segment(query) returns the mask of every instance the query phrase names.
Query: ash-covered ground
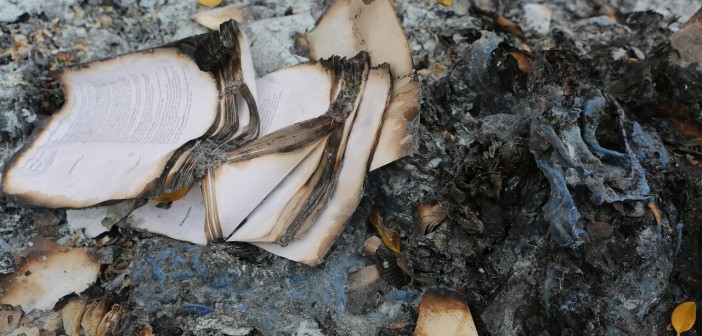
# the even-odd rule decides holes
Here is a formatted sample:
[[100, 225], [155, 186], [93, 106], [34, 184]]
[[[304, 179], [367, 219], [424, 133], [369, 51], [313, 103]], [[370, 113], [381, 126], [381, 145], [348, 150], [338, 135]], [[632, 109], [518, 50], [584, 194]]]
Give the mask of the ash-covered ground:
[[[698, 211], [702, 204], [702, 154], [694, 142], [702, 133], [702, 74], [693, 66], [680, 66], [669, 39], [700, 5], [692, 1], [543, 1], [553, 12], [548, 27], [528, 13], [525, 1], [456, 0], [450, 7], [429, 1], [395, 1], [396, 9], [406, 31], [422, 87], [420, 147], [416, 154], [369, 174], [362, 204], [322, 265], [314, 269], [271, 255], [245, 244], [219, 244], [203, 247], [118, 227], [94, 241], [68, 229], [64, 211], [23, 207], [3, 197], [0, 206], [0, 275], [9, 274], [19, 266], [15, 256], [39, 235], [71, 246], [96, 246], [104, 259], [109, 261], [97, 283], [81, 295], [87, 299], [105, 296], [126, 309], [119, 334], [130, 335], [147, 324], [157, 335], [318, 335], [411, 335], [421, 294], [430, 287], [446, 287], [465, 294], [481, 335], [671, 335], [670, 314], [678, 302], [702, 300], [702, 221]], [[206, 30], [195, 23], [192, 14], [204, 9], [194, 1], [141, 0], [29, 1], [6, 0], [0, 6], [0, 157], [5, 163], [64, 101], [55, 70], [79, 63], [165, 44]], [[376, 234], [366, 221], [374, 203], [383, 206], [386, 221], [398, 229], [403, 254], [417, 275], [437, 280], [432, 285], [415, 280], [397, 288], [388, 282], [352, 293], [346, 289], [348, 275], [375, 262], [360, 253], [365, 240]], [[312, 12], [315, 18], [325, 6], [320, 1], [251, 1], [255, 20]], [[418, 206], [440, 204], [449, 217], [428, 234], [419, 226]], [[41, 311], [28, 316], [40, 320]]]

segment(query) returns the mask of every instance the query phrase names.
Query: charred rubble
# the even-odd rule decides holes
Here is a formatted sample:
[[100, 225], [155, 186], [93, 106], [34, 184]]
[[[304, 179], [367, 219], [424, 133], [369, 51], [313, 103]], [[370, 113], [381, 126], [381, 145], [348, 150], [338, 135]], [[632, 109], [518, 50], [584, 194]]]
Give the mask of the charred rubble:
[[[552, 49], [529, 53], [515, 48], [516, 39], [500, 37], [489, 31], [468, 31], [464, 38], [470, 41], [453, 46], [454, 61], [442, 79], [425, 87], [422, 109], [421, 154], [404, 167], [406, 181], [392, 183], [403, 175], [387, 171], [371, 180], [377, 183], [378, 197], [387, 199], [409, 242], [408, 253], [416, 272], [431, 274], [465, 291], [474, 314], [480, 314], [483, 333], [498, 335], [529, 334], [665, 334], [670, 307], [684, 298], [699, 298], [699, 264], [694, 241], [699, 234], [699, 220], [692, 218], [699, 178], [694, 154], [681, 146], [691, 135], [681, 132], [679, 118], [696, 125], [700, 119], [694, 115], [700, 99], [689, 95], [699, 90], [700, 73], [693, 68], [684, 68], [671, 61], [675, 56], [668, 43], [666, 24], [662, 16], [649, 11], [623, 15], [620, 34], [601, 34], [596, 44], [577, 47], [574, 40], [556, 37]], [[410, 229], [413, 221], [401, 185], [435, 186], [412, 200], [421, 203], [440, 202], [448, 212], [449, 224], [426, 236]], [[611, 59], [612, 49], [645, 50], [646, 59]], [[686, 117], [676, 117], [682, 104]]]

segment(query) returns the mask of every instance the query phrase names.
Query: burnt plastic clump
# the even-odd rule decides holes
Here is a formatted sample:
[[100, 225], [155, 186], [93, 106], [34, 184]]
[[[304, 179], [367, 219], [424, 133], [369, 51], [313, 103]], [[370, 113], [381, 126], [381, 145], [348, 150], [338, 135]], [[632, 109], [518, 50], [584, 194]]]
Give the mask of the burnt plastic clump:
[[[616, 208], [625, 216], [641, 216], [645, 202], [650, 200], [650, 189], [646, 177], [647, 173], [639, 162], [639, 158], [668, 156], [658, 138], [644, 137], [637, 132], [641, 127], [634, 121], [628, 119], [623, 109], [614, 97], [592, 85], [583, 83], [583, 79], [591, 75], [572, 51], [552, 50], [532, 54], [519, 52], [508, 45], [498, 36], [486, 33], [468, 48], [464, 60], [453, 67], [463, 78], [445, 85], [450, 89], [475, 97], [468, 119], [478, 121], [480, 127], [469, 150], [476, 156], [487, 149], [486, 161], [513, 162], [516, 168], [518, 160], [499, 160], [499, 144], [513, 144], [520, 148], [526, 143], [533, 159], [550, 185], [550, 200], [542, 207], [544, 217], [549, 224], [555, 241], [562, 246], [576, 247], [581, 244], [585, 234], [579, 208], [583, 206], [581, 199], [573, 196], [571, 191], [581, 188], [587, 191], [585, 200], [595, 205], [628, 203], [627, 207]], [[500, 177], [496, 176], [493, 184], [498, 192], [473, 188], [478, 179], [475, 174], [465, 174], [472, 179], [464, 182], [459, 175], [447, 187], [448, 198], [456, 203], [455, 209], [449, 201], [449, 218], [454, 210], [469, 208], [471, 200], [478, 193], [496, 201], [500, 199]], [[450, 110], [459, 109], [459, 101], [445, 95], [447, 106]], [[646, 147], [638, 146], [645, 139]]]

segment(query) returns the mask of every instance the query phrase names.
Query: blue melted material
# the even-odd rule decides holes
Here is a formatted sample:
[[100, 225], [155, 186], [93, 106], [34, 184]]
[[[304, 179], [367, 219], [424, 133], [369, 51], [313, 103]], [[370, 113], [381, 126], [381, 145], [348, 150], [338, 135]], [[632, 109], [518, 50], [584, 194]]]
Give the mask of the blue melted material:
[[680, 221], [677, 225], [677, 230], [678, 232], [676, 244], [675, 255], [677, 256], [682, 245], [683, 237], [683, 232], [684, 224], [681, 222]]
[[197, 281], [209, 287], [221, 290], [226, 294], [228, 283], [224, 277], [211, 277], [208, 269], [201, 261], [201, 257], [204, 247], [190, 244], [181, 243], [174, 247], [161, 249], [156, 252], [149, 251], [143, 254], [146, 258], [135, 261], [132, 271], [132, 283], [140, 285], [134, 289], [133, 297], [137, 303], [142, 302], [146, 306], [149, 301], [169, 304], [179, 302], [179, 288], [173, 284], [185, 281]]
[[[590, 201], [596, 205], [618, 202], [633, 202], [633, 214], [640, 214], [645, 210], [642, 202], [651, 200], [650, 189], [646, 177], [646, 172], [639, 162], [639, 155], [632, 149], [623, 110], [613, 98], [590, 86], [581, 85], [582, 109], [568, 109], [557, 106], [543, 116], [533, 117], [530, 134], [530, 148], [538, 166], [549, 182], [551, 191], [549, 200], [543, 208], [544, 219], [549, 223], [554, 239], [559, 245], [574, 248], [582, 243], [585, 232], [582, 227], [581, 218], [568, 187], [584, 186], [590, 191]], [[610, 113], [615, 122], [617, 135], [621, 136], [624, 146], [624, 153], [608, 149], [599, 144], [595, 134], [605, 113]], [[655, 148], [659, 152], [658, 157], [667, 162], [667, 154], [662, 147], [657, 147], [654, 136], [645, 137], [642, 130], [634, 123], [633, 128], [637, 138], [648, 146], [636, 146], [638, 152], [647, 153], [647, 148]]]
[[[670, 163], [670, 157], [656, 133], [643, 129], [638, 123], [627, 120], [624, 111], [615, 98], [588, 84], [575, 82], [573, 95], [567, 98], [558, 87], [538, 91], [546, 95], [537, 98], [532, 97], [520, 98], [507, 92], [491, 99], [483, 99], [488, 103], [481, 105], [480, 117], [482, 133], [495, 136], [503, 141], [511, 141], [520, 136], [518, 125], [529, 125], [529, 147], [539, 168], [548, 180], [550, 187], [550, 197], [543, 209], [544, 218], [548, 222], [555, 241], [561, 246], [576, 247], [582, 243], [584, 232], [580, 214], [571, 193], [572, 188], [585, 187], [588, 191], [589, 201], [596, 205], [626, 202], [631, 206], [616, 208], [630, 216], [641, 216], [645, 210], [645, 203], [653, 199], [647, 179], [647, 172], [639, 162], [652, 162], [662, 167]], [[470, 68], [468, 85], [477, 92], [495, 92], [495, 74], [489, 67], [492, 55], [502, 41], [498, 36], [484, 31], [481, 37], [470, 46]], [[618, 137], [619, 148], [613, 149], [599, 143], [597, 136], [598, 128], [607, 127], [611, 136]], [[500, 104], [507, 99], [510, 104]]]
[[589, 96], [583, 104], [582, 115], [580, 122], [582, 133], [582, 139], [591, 151], [597, 155], [601, 159], [605, 159], [609, 158], [616, 159], [624, 159], [627, 154], [604, 148], [598, 143], [595, 134], [607, 106], [605, 98], [600, 94], [598, 90], [594, 89], [589, 91]]
[[[277, 262], [272, 265], [264, 262], [260, 265], [248, 264], [244, 267], [237, 259], [223, 260], [220, 253], [214, 260], [212, 247], [198, 246], [172, 240], [158, 238], [141, 241], [139, 258], [133, 262], [131, 271], [134, 288], [131, 300], [148, 312], [156, 312], [164, 309], [160, 304], [169, 304], [179, 307], [173, 313], [200, 317], [212, 314], [225, 314], [247, 326], [254, 326], [265, 334], [275, 334], [283, 330], [292, 332], [301, 319], [323, 320], [330, 316], [341, 316], [346, 314], [347, 298], [345, 290], [348, 275], [369, 261], [356, 252], [362, 244], [366, 235], [355, 233], [353, 245], [338, 243], [321, 266], [312, 267], [291, 262]], [[397, 303], [412, 302], [421, 294], [415, 290], [394, 290], [384, 294]], [[401, 315], [389, 316], [377, 309], [366, 316], [369, 322], [379, 325], [400, 318]]]
[[667, 167], [671, 160], [670, 156], [657, 133], [644, 130], [642, 126], [637, 122], [633, 122], [631, 137], [632, 146], [639, 161], [653, 163], [661, 167]]
[[538, 166], [548, 179], [551, 190], [551, 195], [547, 203], [543, 208], [544, 217], [551, 226], [554, 239], [561, 246], [575, 247], [580, 244], [582, 240], [580, 237], [585, 233], [579, 220], [581, 216], [575, 207], [573, 200], [567, 187], [565, 179], [562, 172], [554, 163], [543, 158], [536, 160]]
[[211, 314], [216, 310], [214, 308], [207, 306], [195, 304], [187, 304], [178, 308], [177, 313], [183, 315], [190, 315], [205, 316]]
[[469, 75], [471, 82], [476, 84], [479, 82], [486, 81], [486, 70], [493, 52], [497, 49], [502, 40], [495, 33], [484, 31], [483, 30], [481, 38], [474, 42], [471, 47], [471, 59], [470, 61], [471, 67]]

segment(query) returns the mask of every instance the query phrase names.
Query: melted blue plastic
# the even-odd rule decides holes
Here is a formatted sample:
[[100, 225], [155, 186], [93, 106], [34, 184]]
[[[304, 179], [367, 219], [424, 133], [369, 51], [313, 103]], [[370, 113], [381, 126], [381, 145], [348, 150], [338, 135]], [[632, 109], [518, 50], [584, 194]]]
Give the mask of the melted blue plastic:
[[[573, 116], [577, 117], [578, 110], [553, 107], [549, 116], [558, 122], [558, 131], [546, 117], [533, 118], [530, 137], [531, 149], [537, 164], [549, 182], [551, 190], [549, 201], [543, 207], [544, 217], [549, 224], [555, 241], [562, 246], [575, 247], [580, 244], [585, 233], [580, 222], [581, 217], [570, 193], [569, 186], [585, 186], [590, 192], [590, 200], [597, 205], [604, 203], [647, 201], [651, 199], [649, 186], [646, 177], [646, 172], [641, 165], [637, 154], [633, 150], [626, 130], [623, 110], [612, 98], [604, 95], [597, 89], [582, 84], [582, 109], [577, 123], [572, 120]], [[616, 122], [617, 129], [626, 149], [623, 153], [605, 148], [598, 143], [595, 133], [603, 116], [609, 110]], [[637, 146], [639, 151], [645, 151], [651, 147], [666, 155], [657, 154], [662, 160], [667, 160], [667, 155], [661, 147], [656, 146], [655, 137], [644, 137], [640, 128], [636, 130], [637, 124], [633, 123], [636, 136], [649, 146]], [[635, 208], [642, 210], [643, 204], [634, 204]]]
[[[657, 135], [645, 131], [636, 123], [627, 121], [623, 110], [614, 98], [589, 85], [579, 83], [574, 106], [564, 107], [566, 100], [561, 92], [554, 90], [549, 100], [553, 105], [547, 112], [531, 106], [522, 108], [518, 111], [485, 111], [482, 121], [496, 124], [481, 128], [483, 132], [495, 135], [506, 142], [515, 138], [514, 126], [526, 121], [531, 123], [530, 148], [537, 164], [549, 182], [551, 189], [549, 201], [543, 206], [543, 214], [550, 227], [555, 241], [562, 246], [575, 247], [582, 243], [585, 232], [580, 221], [581, 217], [570, 192], [571, 188], [581, 186], [587, 188], [590, 200], [595, 204], [622, 202], [631, 202], [634, 210], [629, 215], [642, 213], [644, 208], [643, 202], [651, 200], [651, 191], [646, 178], [647, 173], [639, 161], [653, 157], [660, 166], [669, 163], [669, 157]], [[485, 34], [471, 46], [470, 54], [471, 66], [469, 75], [471, 86], [480, 90], [487, 90], [492, 84], [487, 66], [493, 53], [498, 47], [502, 40], [493, 35]], [[618, 150], [607, 148], [598, 142], [596, 133], [605, 117], [614, 121], [615, 136], [619, 136], [624, 146]], [[519, 101], [515, 106], [524, 106]], [[508, 119], [505, 114], [513, 116]]]

